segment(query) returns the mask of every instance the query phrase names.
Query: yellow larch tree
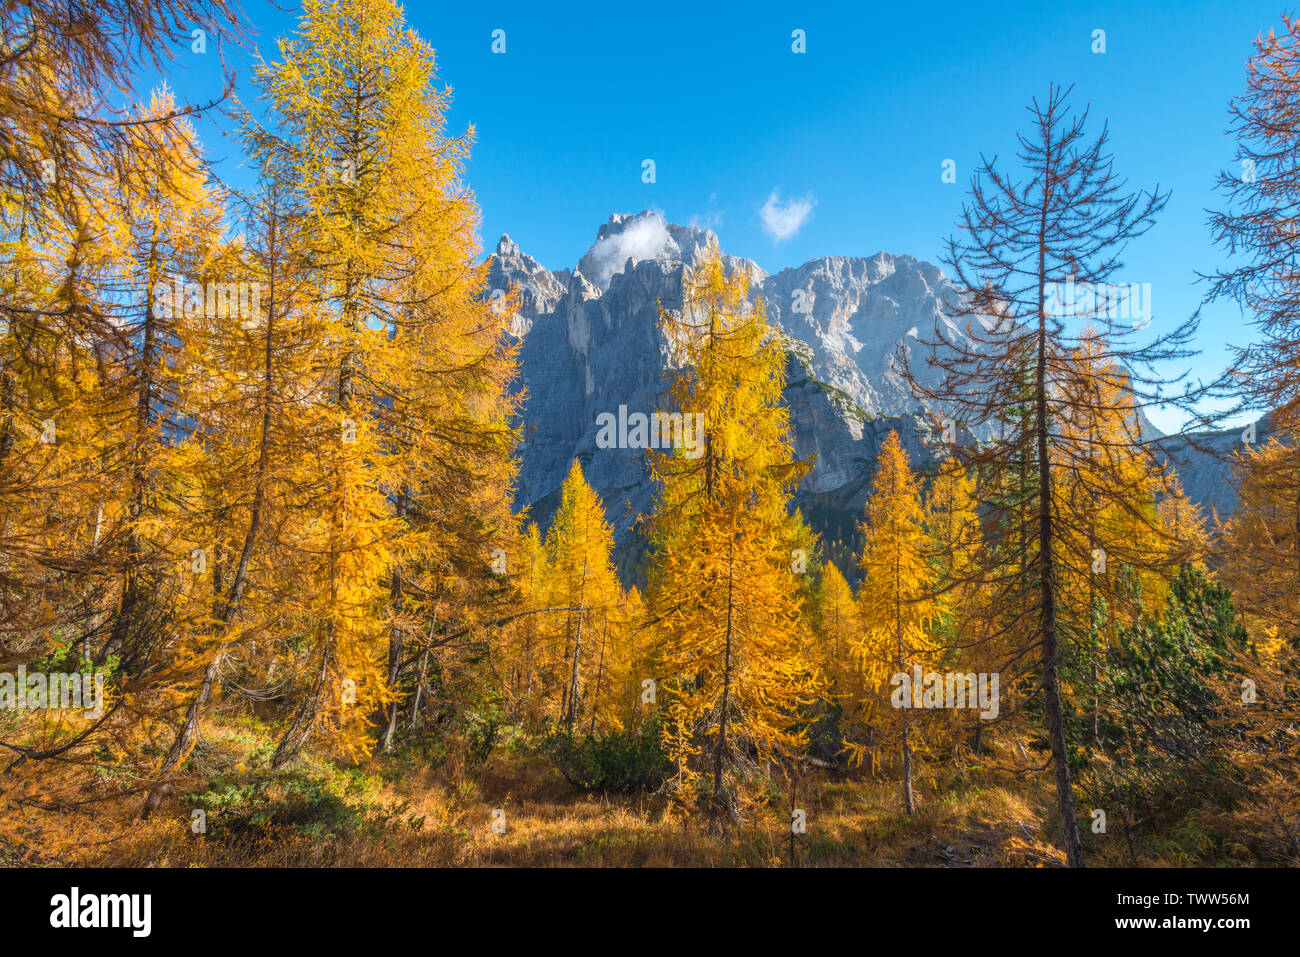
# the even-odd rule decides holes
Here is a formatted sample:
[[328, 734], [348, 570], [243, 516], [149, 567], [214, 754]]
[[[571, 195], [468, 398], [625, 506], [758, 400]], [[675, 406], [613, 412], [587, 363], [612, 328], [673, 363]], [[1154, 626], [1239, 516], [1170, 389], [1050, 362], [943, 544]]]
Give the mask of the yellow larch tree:
[[167, 789], [166, 778], [183, 762], [197, 738], [203, 712], [228, 664], [268, 677], [281, 647], [276, 639], [304, 623], [297, 597], [306, 571], [295, 545], [306, 533], [312, 515], [297, 490], [313, 481], [302, 465], [301, 449], [316, 421], [307, 398], [320, 392], [322, 372], [314, 366], [316, 327], [310, 304], [316, 300], [296, 253], [302, 248], [292, 231], [302, 223], [292, 210], [293, 194], [275, 170], [265, 170], [255, 194], [243, 200], [245, 233], [218, 253], [205, 270], [212, 281], [235, 288], [235, 307], [192, 316], [173, 372], [179, 404], [191, 422], [187, 443], [196, 466], [188, 483], [190, 542], [210, 557], [209, 573], [197, 579], [204, 587], [189, 596], [199, 609], [188, 635], [183, 633], [161, 675], [170, 711], [184, 710], [157, 774], [164, 782], [150, 792], [143, 816], [157, 809]]
[[[141, 528], [129, 516], [131, 456], [139, 449], [133, 414], [138, 412], [139, 336], [135, 336], [149, 297], [139, 282], [148, 266], [173, 254], [137, 256], [123, 206], [141, 201], [150, 185], [166, 188], [191, 172], [181, 168], [149, 183], [171, 158], [188, 168], [191, 157], [175, 143], [179, 118], [202, 108], [177, 103], [164, 110], [138, 110], [138, 84], [169, 59], [195, 23], [210, 24], [228, 38], [240, 31], [236, 8], [224, 0], [183, 0], [173, 5], [99, 4], [92, 9], [61, 3], [11, 4], [0, 15], [7, 50], [0, 64], [0, 222], [0, 509], [0, 603], [4, 609], [0, 652], [6, 659], [76, 670], [130, 664], [133, 695], [145, 692], [143, 658], [158, 650], [141, 641], [132, 662], [123, 662], [109, 639], [120, 620], [121, 587], [129, 571], [146, 568], [130, 547]], [[6, 771], [6, 800], [23, 800], [25, 774], [48, 783], [50, 765], [89, 767], [119, 761], [133, 706], [92, 724], [47, 754], [39, 743]], [[175, 570], [158, 550], [147, 563], [163, 591], [175, 585]], [[47, 786], [39, 800], [60, 801]], [[179, 525], [169, 517], [165, 534], [175, 534]]]
[[[935, 575], [933, 590], [940, 604], [940, 616], [934, 631], [935, 643], [945, 646], [944, 659], [961, 673], [990, 674], [998, 670], [997, 642], [991, 638], [984, 612], [986, 593], [980, 573], [986, 547], [978, 507], [975, 482], [957, 460], [950, 458], [940, 462], [930, 481], [925, 500], [925, 528], [930, 538], [931, 562]], [[954, 728], [973, 726], [977, 748], [984, 720], [972, 709], [950, 714], [948, 724]]]
[[[911, 711], [924, 704], [914, 669], [929, 673], [942, 659], [933, 633], [942, 609], [934, 590], [935, 572], [930, 562], [933, 545], [926, 531], [919, 479], [913, 473], [897, 432], [892, 430], [881, 445], [872, 490], [866, 505], [866, 521], [860, 526], [864, 544], [859, 564], [863, 571], [863, 583], [858, 593], [863, 629], [853, 649], [862, 674], [876, 676], [882, 663], [887, 666], [888, 684], [866, 688], [867, 694], [889, 701], [892, 707], [877, 711], [884, 732], [897, 740], [900, 750], [903, 804], [910, 815], [914, 810], [913, 760], [923, 740]], [[848, 742], [851, 756], [860, 761], [863, 748], [854, 742]]]
[[1169, 466], [1161, 488], [1158, 505], [1158, 515], [1163, 535], [1163, 539], [1170, 554], [1166, 560], [1168, 564], [1186, 562], [1201, 570], [1205, 570], [1205, 561], [1211, 546], [1210, 536], [1202, 508], [1187, 496], [1176, 470]]
[[1120, 630], [1160, 613], [1170, 582], [1190, 553], [1186, 543], [1174, 539], [1159, 513], [1157, 493], [1167, 480], [1166, 472], [1141, 441], [1138, 401], [1130, 389], [1128, 374], [1107, 357], [1106, 340], [1098, 333], [1087, 330], [1068, 358], [1073, 370], [1061, 385], [1061, 403], [1053, 465], [1062, 480], [1054, 486], [1053, 511], [1059, 526], [1056, 538], [1057, 573], [1061, 588], [1058, 617], [1062, 632], [1062, 694], [1093, 713], [1094, 736], [1098, 725], [1096, 690], [1101, 660], [1118, 644]]
[[[169, 625], [185, 631], [190, 612], [169, 595], [174, 583], [181, 594], [211, 586], [207, 573], [210, 544], [191, 541], [184, 487], [201, 468], [194, 444], [174, 440], [185, 427], [174, 374], [181, 344], [189, 337], [188, 323], [217, 311], [216, 287], [208, 260], [221, 238], [224, 211], [220, 195], [208, 175], [192, 125], [183, 118], [167, 123], [142, 123], [131, 143], [135, 154], [115, 193], [119, 198], [121, 226], [130, 263], [125, 272], [122, 291], [135, 308], [126, 312], [124, 333], [135, 346], [127, 353], [118, 385], [129, 404], [106, 424], [122, 441], [122, 586], [107, 649], [133, 670], [142, 668], [154, 645], [165, 638]], [[155, 96], [142, 118], [168, 116], [175, 106], [166, 91]], [[177, 564], [185, 565], [179, 584], [172, 580]]]
[[546, 570], [549, 581], [548, 594], [552, 605], [567, 610], [554, 613], [556, 620], [551, 630], [552, 662], [549, 693], [558, 719], [570, 732], [586, 718], [594, 721], [601, 711], [602, 691], [610, 701], [614, 697], [606, 670], [607, 658], [612, 665], [615, 651], [610, 644], [610, 623], [621, 593], [611, 560], [613, 537], [599, 498], [586, 481], [579, 462], [575, 458], [561, 490], [561, 502], [545, 538]]
[[400, 693], [413, 691], [411, 667], [435, 641], [415, 621], [430, 618], [452, 635], [467, 632], [448, 627], [451, 615], [467, 615], [483, 594], [504, 595], [488, 571], [493, 541], [509, 542], [512, 520], [505, 505], [513, 471], [508, 387], [515, 356], [505, 342], [505, 324], [484, 296], [485, 268], [475, 263], [477, 213], [460, 179], [471, 136], [448, 137], [444, 117], [451, 91], [434, 88], [433, 52], [406, 24], [393, 0], [316, 0], [306, 3], [297, 36], [280, 42], [278, 62], [260, 65], [255, 79], [271, 114], [264, 124], [246, 120], [256, 153], [284, 165], [301, 195], [305, 252], [320, 299], [319, 361], [334, 371], [328, 390], [312, 398], [319, 420], [310, 441], [320, 518], [300, 546], [317, 559], [309, 657], [299, 668], [306, 691], [272, 763], [288, 762], [314, 730], [326, 730], [343, 750], [358, 751], [374, 716], [387, 710], [391, 730], [396, 716], [390, 705]]
[[651, 561], [647, 602], [662, 637], [658, 655], [664, 745], [676, 767], [670, 785], [683, 806], [694, 807], [702, 793], [712, 827], [724, 831], [753, 796], [752, 781], [779, 761], [795, 759], [807, 741], [798, 713], [814, 701], [818, 685], [800, 633], [800, 577], [791, 570], [791, 553], [801, 539], [798, 524], [789, 512], [789, 494], [807, 467], [794, 460], [788, 412], [782, 403], [785, 358], [782, 340], [769, 325], [762, 307], [747, 300], [749, 277], [739, 270], [730, 275], [716, 244], [703, 252], [685, 277], [681, 313], [661, 309], [661, 330], [678, 363], [666, 415], [681, 415], [697, 429], [693, 443], [679, 442], [668, 452], [651, 452], [651, 469], [659, 491], [651, 521]]
[[1273, 655], [1283, 644], [1296, 645], [1300, 640], [1300, 461], [1295, 434], [1284, 433], [1236, 452], [1233, 468], [1238, 497], [1238, 508], [1221, 527], [1216, 553], [1219, 576], [1229, 588], [1252, 637], [1266, 655]]
[[860, 696], [854, 691], [859, 679], [859, 671], [853, 663], [852, 649], [860, 638], [861, 624], [857, 604], [851, 588], [841, 572], [831, 561], [822, 564], [810, 611], [810, 621], [813, 639], [810, 655], [816, 662], [825, 680], [825, 693], [829, 702], [843, 706], [857, 701]]
[[[546, 620], [539, 614], [527, 614], [504, 626], [498, 633], [494, 645], [499, 674], [509, 711], [516, 724], [540, 725], [544, 720], [546, 697], [543, 682], [543, 663], [547, 651], [543, 626]], [[530, 521], [522, 531], [514, 550], [516, 557], [513, 567], [506, 565], [516, 590], [516, 601], [520, 609], [537, 611], [545, 607], [548, 600], [547, 586], [549, 579], [544, 543], [536, 524]]]
[[647, 700], [645, 681], [652, 681], [653, 653], [656, 645], [651, 625], [648, 621], [644, 603], [640, 590], [634, 586], [625, 591], [616, 609], [615, 622], [619, 645], [611, 675], [612, 690], [610, 727], [620, 726], [634, 732], [639, 731], [654, 712], [656, 706]]

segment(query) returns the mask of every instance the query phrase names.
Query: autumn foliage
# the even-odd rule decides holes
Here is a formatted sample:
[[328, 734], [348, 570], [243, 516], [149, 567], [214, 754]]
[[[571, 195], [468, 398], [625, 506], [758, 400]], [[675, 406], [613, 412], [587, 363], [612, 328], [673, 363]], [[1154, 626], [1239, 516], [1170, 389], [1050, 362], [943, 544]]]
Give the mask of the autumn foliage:
[[[349, 833], [424, 831], [393, 809], [438, 794], [439, 842], [462, 832], [481, 787], [551, 794], [558, 785], [638, 804], [644, 829], [713, 863], [775, 825], [796, 860], [800, 795], [840, 796], [848, 861], [879, 831], [912, 840], [972, 794], [998, 793], [1004, 819], [1037, 816], [1043, 832], [1030, 846], [1000, 831], [1013, 863], [1149, 862], [1192, 832], [1202, 858], [1300, 864], [1297, 657], [1300, 640], [1300, 287], [1289, 205], [1300, 196], [1300, 28], [1260, 40], [1234, 114], [1241, 151], [1271, 178], [1230, 185], [1215, 234], [1247, 264], [1214, 277], [1213, 295], [1239, 298], [1263, 333], [1211, 390], [1267, 415], [1268, 433], [1229, 452], [1239, 507], [1230, 515], [1204, 515], [1143, 425], [1143, 408], [1167, 400], [1153, 366], [1186, 357], [1190, 324], [1145, 342], [1104, 314], [1069, 322], [1049, 308], [1048, 290], [1064, 282], [1105, 283], [1164, 207], [1165, 193], [1129, 193], [1114, 173], [1106, 143], [1057, 86], [1035, 105], [1016, 165], [981, 168], [947, 254], [961, 296], [927, 345], [896, 357], [918, 403], [953, 417], [886, 432], [848, 496], [853, 514], [833, 548], [809, 529], [813, 469], [785, 401], [791, 345], [752, 286], [751, 265], [712, 245], [690, 252], [679, 295], [659, 301], [658, 343], [668, 360], [659, 413], [702, 424], [696, 447], [650, 442], [643, 465], [655, 491], [647, 513], [624, 521], [589, 481], [595, 449], [576, 449], [561, 486], [527, 509], [516, 498], [520, 420], [518, 289], [494, 300], [480, 252], [478, 207], [465, 179], [475, 131], [448, 128], [451, 93], [396, 0], [306, 0], [295, 28], [253, 71], [250, 97], [221, 107], [252, 184], [239, 190], [215, 177], [192, 118], [215, 104], [181, 104], [167, 87], [138, 92], [131, 77], [162, 64], [179, 22], [153, 5], [111, 4], [73, 31], [51, 3], [3, 11], [8, 50], [0, 77], [0, 692], [13, 673], [76, 673], [103, 695], [87, 708], [0, 708], [0, 861], [63, 863], [117, 842], [158, 863], [317, 859], [294, 814], [370, 814]], [[213, 840], [191, 849], [181, 824], [195, 807], [212, 810]], [[241, 38], [235, 13], [216, 1], [178, 5]], [[1077, 806], [1110, 808], [1118, 842], [1089, 827]], [[430, 852], [438, 864], [491, 861], [491, 851]], [[960, 322], [971, 334], [963, 347], [942, 340]], [[114, 109], [103, 86], [129, 97], [130, 109]]]

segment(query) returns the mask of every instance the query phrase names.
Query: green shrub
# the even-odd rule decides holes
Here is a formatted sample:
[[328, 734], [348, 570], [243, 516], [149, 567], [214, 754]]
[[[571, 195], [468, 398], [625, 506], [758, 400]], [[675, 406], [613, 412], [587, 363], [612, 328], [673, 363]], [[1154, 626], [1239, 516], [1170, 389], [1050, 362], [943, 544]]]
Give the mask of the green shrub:
[[659, 722], [652, 720], [639, 731], [629, 731], [602, 736], [577, 735], [567, 732], [553, 732], [542, 741], [542, 749], [551, 759], [563, 775], [576, 787], [589, 791], [622, 792], [658, 788], [672, 772], [672, 764], [661, 748]]
[[224, 843], [245, 843], [258, 844], [279, 839], [287, 832], [320, 839], [329, 839], [354, 830], [362, 821], [362, 815], [329, 788], [325, 780], [300, 771], [290, 771], [270, 777], [258, 777], [242, 780], [219, 778], [211, 780], [206, 791], [187, 794], [182, 797], [183, 802], [206, 811], [208, 838]]

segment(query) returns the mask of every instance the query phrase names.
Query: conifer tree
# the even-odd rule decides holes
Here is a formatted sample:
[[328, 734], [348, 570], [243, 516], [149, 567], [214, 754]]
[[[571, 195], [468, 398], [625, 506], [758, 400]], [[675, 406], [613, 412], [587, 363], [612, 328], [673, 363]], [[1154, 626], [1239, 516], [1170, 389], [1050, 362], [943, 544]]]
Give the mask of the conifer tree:
[[831, 703], [851, 707], [861, 696], [854, 691], [858, 683], [858, 670], [853, 661], [852, 648], [860, 640], [861, 622], [858, 607], [851, 589], [841, 572], [831, 561], [822, 564], [812, 603], [810, 624], [815, 639], [813, 649], [817, 662], [826, 682], [826, 693]]
[[1300, 162], [1294, 147], [1300, 115], [1300, 19], [1284, 14], [1282, 28], [1256, 37], [1255, 51], [1247, 64], [1246, 91], [1230, 103], [1231, 133], [1237, 140], [1236, 164], [1218, 175], [1218, 186], [1227, 199], [1226, 208], [1212, 213], [1209, 222], [1214, 238], [1234, 258], [1234, 265], [1211, 274], [1207, 301], [1234, 299], [1254, 321], [1259, 337], [1248, 346], [1234, 348], [1234, 361], [1217, 385], [1220, 394], [1239, 400], [1222, 412], [1223, 416], [1250, 411], [1270, 413], [1275, 427], [1295, 449], [1294, 435], [1300, 424], [1300, 264], [1300, 236], [1294, 224], [1296, 206], [1300, 201]]
[[1231, 132], [1237, 140], [1236, 164], [1220, 174], [1218, 186], [1227, 198], [1226, 208], [1212, 213], [1209, 221], [1216, 241], [1234, 258], [1233, 266], [1213, 273], [1207, 300], [1235, 300], [1255, 323], [1256, 341], [1234, 350], [1233, 362], [1217, 385], [1220, 394], [1236, 399], [1222, 414], [1265, 413], [1273, 434], [1265, 444], [1248, 443], [1235, 451], [1233, 471], [1242, 503], [1224, 533], [1225, 580], [1231, 585], [1244, 613], [1271, 640], [1296, 640], [1297, 629], [1296, 595], [1300, 585], [1300, 377], [1300, 237], [1295, 226], [1296, 207], [1300, 200], [1300, 162], [1294, 150], [1300, 113], [1300, 19], [1284, 14], [1282, 27], [1255, 38], [1255, 51], [1247, 63], [1246, 91], [1230, 104]]
[[[950, 619], [954, 614], [963, 616], [977, 599], [977, 583], [972, 580], [972, 572], [979, 567], [984, 546], [981, 524], [977, 509], [975, 482], [955, 460], [949, 459], [940, 463], [931, 480], [925, 499], [925, 529], [932, 544], [931, 562], [935, 576], [935, 591], [945, 609], [944, 617]], [[947, 631], [952, 634], [957, 622], [950, 620]]]
[[646, 690], [643, 682], [651, 679], [655, 641], [648, 622], [643, 598], [639, 589], [634, 586], [625, 591], [616, 610], [616, 633], [619, 644], [611, 672], [611, 717], [607, 725], [615, 729], [620, 726], [634, 733], [640, 732], [645, 723], [654, 712], [654, 704], [643, 700]]
[[[963, 674], [991, 674], [998, 671], [1000, 660], [996, 641], [990, 641], [986, 607], [988, 590], [981, 571], [987, 561], [986, 546], [974, 479], [954, 458], [940, 462], [925, 496], [925, 528], [931, 544], [931, 564], [934, 574], [933, 591], [939, 616], [932, 629], [934, 645], [943, 647], [942, 658]], [[966, 725], [973, 729], [975, 751], [980, 750], [985, 719], [975, 710], [958, 710], [949, 715], [946, 723], [931, 721], [936, 733], [946, 725], [953, 730]], [[999, 712], [1007, 692], [1000, 682], [999, 693]]]
[[798, 633], [800, 587], [789, 561], [800, 531], [788, 510], [789, 493], [807, 467], [793, 458], [788, 412], [781, 403], [785, 361], [781, 341], [769, 326], [761, 305], [747, 302], [748, 277], [738, 270], [730, 275], [716, 244], [701, 254], [684, 282], [681, 314], [661, 309], [661, 328], [680, 368], [670, 390], [671, 412], [703, 416], [702, 452], [690, 458], [683, 448], [651, 454], [651, 469], [659, 491], [652, 520], [648, 604], [661, 632], [660, 667], [668, 679], [662, 740], [676, 767], [672, 787], [684, 806], [694, 806], [700, 784], [711, 826], [723, 831], [738, 817], [754, 776], [782, 758], [793, 758], [804, 746], [807, 730], [796, 727], [795, 713], [813, 701], [817, 685]]
[[[1072, 349], [1083, 338], [1107, 343], [1097, 358], [1128, 373], [1127, 387], [1138, 405], [1168, 400], [1153, 366], [1189, 354], [1184, 346], [1196, 327], [1189, 321], [1145, 344], [1132, 344], [1141, 322], [1132, 322], [1131, 286], [1114, 287], [1126, 243], [1146, 231], [1166, 201], [1165, 193], [1129, 194], [1115, 175], [1104, 129], [1094, 140], [1086, 136], [1086, 115], [1070, 116], [1067, 90], [1052, 86], [1045, 102], [1033, 102], [1031, 132], [1019, 138], [1023, 181], [986, 160], [972, 179], [971, 194], [945, 256], [964, 298], [951, 304], [952, 320], [962, 324], [969, 341], [953, 339], [938, 322], [925, 362], [939, 370], [937, 384], [926, 386], [910, 371], [905, 351], [897, 359], [917, 396], [940, 403], [966, 430], [992, 426], [996, 436], [984, 445], [951, 450], [962, 464], [1004, 484], [1013, 473], [1019, 490], [1011, 501], [990, 499], [993, 557], [1015, 559], [1023, 573], [991, 575], [990, 618], [1021, 621], [1016, 639], [1020, 654], [1034, 647], [1039, 650], [1042, 711], [1050, 744], [1065, 855], [1070, 866], [1084, 865], [1062, 716], [1060, 666], [1062, 648], [1061, 519], [1058, 512], [1061, 418], [1097, 401], [1097, 391], [1082, 381]], [[1081, 302], [1068, 294], [1071, 289], [1092, 293]], [[1188, 394], [1171, 398], [1187, 403]]]
[[[446, 621], [447, 601], [460, 610], [474, 604], [458, 593], [470, 583], [495, 594], [488, 565], [492, 540], [510, 541], [511, 520], [504, 506], [512, 476], [509, 383], [514, 361], [502, 320], [485, 300], [485, 268], [474, 264], [476, 218], [472, 198], [458, 182], [470, 137], [447, 137], [443, 127], [450, 92], [433, 87], [433, 51], [404, 25], [400, 9], [390, 0], [307, 2], [297, 37], [281, 42], [279, 62], [261, 65], [255, 79], [271, 109], [265, 123], [248, 122], [256, 153], [288, 170], [301, 195], [303, 249], [319, 299], [321, 359], [333, 370], [328, 389], [311, 398], [318, 417], [312, 446], [317, 470], [316, 507], [321, 517], [301, 547], [316, 560], [312, 650], [300, 703], [272, 763], [286, 764], [319, 725], [346, 748], [357, 749], [371, 716], [394, 699], [408, 664], [424, 655], [411, 615]], [[464, 506], [469, 499], [485, 507], [489, 522]], [[473, 578], [455, 573], [473, 567]]]
[[[921, 688], [914, 686], [914, 667], [928, 673], [939, 660], [939, 650], [931, 633], [939, 616], [939, 604], [935, 597], [935, 573], [930, 561], [933, 546], [925, 528], [919, 482], [913, 473], [896, 431], [891, 430], [880, 448], [871, 494], [866, 505], [866, 520], [860, 527], [864, 542], [859, 564], [865, 576], [858, 597], [863, 630], [853, 646], [863, 674], [887, 672], [895, 690], [889, 696], [892, 709], [879, 709], [883, 725], [899, 741], [903, 804], [908, 814], [914, 812], [913, 763], [916, 721], [911, 710], [922, 705]], [[876, 684], [873, 692], [883, 697], [889, 688]], [[899, 686], [896, 675], [906, 678]]]
[[[132, 142], [132, 173], [118, 185], [121, 229], [129, 258], [121, 291], [137, 308], [123, 316], [125, 332], [134, 346], [126, 352], [114, 389], [128, 402], [122, 409], [130, 418], [114, 416], [105, 427], [122, 439], [123, 540], [121, 595], [105, 653], [118, 655], [130, 667], [138, 670], [171, 613], [168, 577], [174, 559], [181, 557], [176, 546], [189, 516], [167, 507], [174, 489], [188, 470], [174, 450], [183, 427], [174, 374], [179, 345], [187, 336], [186, 322], [217, 310], [207, 259], [220, 239], [222, 203], [209, 180], [192, 126], [183, 118], [169, 124], [141, 123]], [[167, 116], [174, 108], [170, 96], [156, 96], [144, 116]]]
[[563, 614], [554, 646], [564, 649], [553, 677], [561, 680], [555, 690], [559, 717], [570, 731], [585, 712], [594, 717], [601, 703], [599, 692], [604, 675], [604, 653], [608, 645], [610, 614], [621, 596], [611, 561], [613, 538], [600, 501], [585, 479], [579, 462], [575, 458], [562, 488], [561, 503], [545, 539], [546, 565], [551, 603], [573, 609]]
[[[236, 652], [248, 666], [260, 634], [264, 653], [277, 650], [271, 636], [298, 623], [295, 581], [306, 571], [294, 561], [294, 544], [304, 533], [308, 515], [294, 489], [304, 480], [298, 449], [310, 422], [310, 410], [299, 399], [318, 390], [318, 372], [313, 368], [314, 320], [307, 305], [311, 298], [292, 228], [299, 221], [290, 208], [294, 196], [275, 170], [264, 172], [257, 194], [244, 201], [245, 237], [216, 264], [220, 283], [242, 284], [241, 303], [247, 314], [204, 315], [190, 320], [175, 373], [180, 403], [190, 423], [189, 445], [198, 457], [190, 523], [193, 546], [212, 556], [211, 590], [195, 598], [202, 609], [162, 675], [184, 713], [158, 772], [160, 779], [172, 773], [185, 759], [198, 736], [199, 723], [223, 669]], [[151, 791], [142, 815], [156, 811], [166, 791], [166, 783]]]
[[[544, 664], [548, 650], [543, 616], [529, 614], [505, 626], [498, 632], [497, 655], [504, 670], [502, 677], [508, 702], [516, 720], [538, 725], [543, 721], [547, 698], [544, 683]], [[536, 524], [529, 522], [523, 531], [515, 550], [519, 557], [512, 575], [517, 591], [517, 603], [521, 609], [540, 609], [549, 603], [548, 585], [551, 577], [547, 568], [545, 548]]]
[[1300, 463], [1289, 443], [1276, 436], [1237, 455], [1233, 471], [1238, 494], [1238, 508], [1220, 529], [1220, 538], [1216, 550], [1220, 577], [1232, 590], [1236, 604], [1248, 625], [1252, 636], [1263, 648], [1271, 650], [1281, 644], [1300, 645], [1300, 539], [1296, 519], [1296, 502], [1300, 500]]

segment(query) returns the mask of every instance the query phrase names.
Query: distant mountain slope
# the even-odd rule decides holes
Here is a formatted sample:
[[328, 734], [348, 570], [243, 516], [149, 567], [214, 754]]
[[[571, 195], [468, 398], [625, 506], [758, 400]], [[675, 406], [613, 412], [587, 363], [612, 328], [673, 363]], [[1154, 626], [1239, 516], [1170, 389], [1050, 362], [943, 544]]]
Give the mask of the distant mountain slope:
[[[650, 511], [653, 495], [643, 449], [597, 448], [598, 415], [620, 411], [650, 413], [659, 408], [670, 369], [668, 351], [658, 329], [658, 303], [671, 310], [681, 307], [683, 272], [714, 237], [708, 230], [666, 223], [656, 212], [612, 215], [575, 269], [551, 273], [504, 235], [488, 260], [492, 290], [517, 289], [519, 307], [512, 326], [521, 340], [521, 378], [528, 395], [521, 413], [523, 432], [518, 500], [544, 528], [548, 524], [571, 459], [579, 459], [615, 527], [617, 556], [625, 580], [634, 579], [643, 544], [634, 527], [636, 516]], [[936, 321], [955, 342], [965, 334], [944, 315], [943, 303], [958, 292], [936, 267], [909, 256], [880, 252], [871, 257], [824, 257], [770, 276], [749, 260], [728, 257], [728, 268], [748, 271], [774, 325], [788, 336], [787, 399], [799, 457], [816, 456], [814, 469], [801, 486], [796, 501], [827, 542], [850, 542], [864, 503], [879, 446], [890, 430], [897, 429], [917, 468], [933, 466], [926, 413], [889, 362], [899, 347], [915, 353], [914, 371], [922, 378], [936, 374], [926, 367], [919, 339], [931, 339]], [[1227, 501], [1222, 471], [1178, 439], [1159, 439], [1171, 457], [1191, 471], [1183, 481], [1193, 499], [1218, 506]], [[1154, 438], [1160, 433], [1144, 422], [1144, 433]]]
[[[1185, 492], [1191, 500], [1200, 504], [1208, 521], [1216, 515], [1225, 519], [1237, 508], [1237, 495], [1231, 473], [1231, 455], [1245, 449], [1244, 427], [1225, 430], [1196, 432], [1185, 435], [1163, 436], [1152, 443], [1158, 452], [1166, 456], [1178, 473]], [[1274, 428], [1268, 416], [1255, 422], [1255, 444], [1267, 442]]]

